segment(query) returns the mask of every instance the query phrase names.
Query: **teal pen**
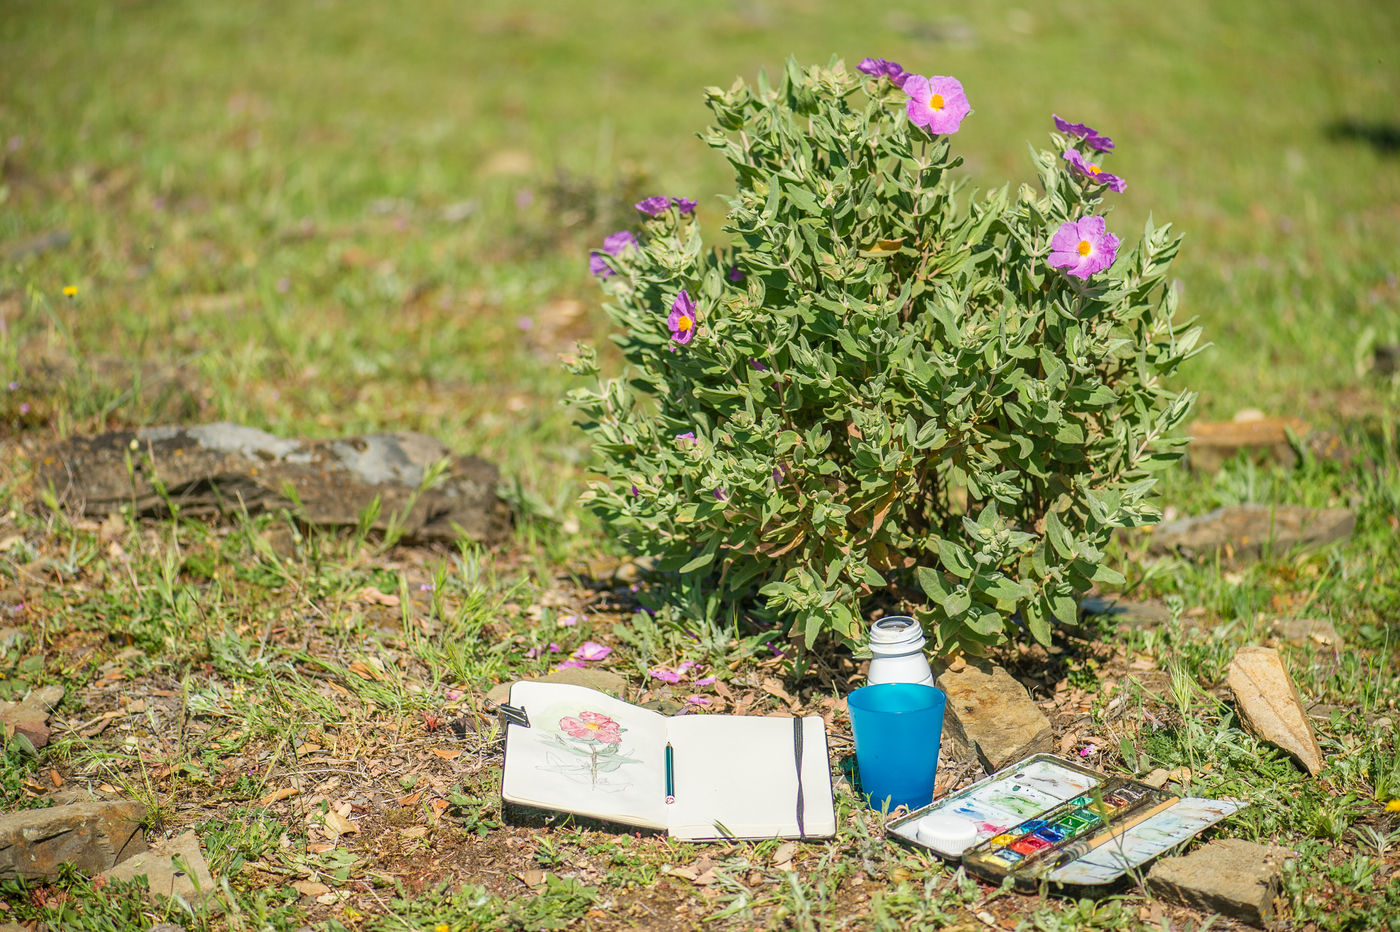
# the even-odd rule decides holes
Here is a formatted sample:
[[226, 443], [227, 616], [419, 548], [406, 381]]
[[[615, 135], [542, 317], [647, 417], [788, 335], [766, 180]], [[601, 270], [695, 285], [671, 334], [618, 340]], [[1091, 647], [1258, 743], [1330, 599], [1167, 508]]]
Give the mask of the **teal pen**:
[[672, 805], [675, 801], [674, 788], [674, 757], [672, 744], [668, 742], [665, 749], [665, 779], [666, 793], [665, 802]]

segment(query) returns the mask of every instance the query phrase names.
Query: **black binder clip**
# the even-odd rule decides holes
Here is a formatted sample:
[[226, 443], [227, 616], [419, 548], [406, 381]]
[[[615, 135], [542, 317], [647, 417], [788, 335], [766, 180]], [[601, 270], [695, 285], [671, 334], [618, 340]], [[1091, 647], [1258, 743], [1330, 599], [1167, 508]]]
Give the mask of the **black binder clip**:
[[512, 724], [526, 728], [531, 727], [527, 712], [524, 707], [516, 707], [503, 702], [499, 707], [498, 712], [503, 730], [507, 724]]

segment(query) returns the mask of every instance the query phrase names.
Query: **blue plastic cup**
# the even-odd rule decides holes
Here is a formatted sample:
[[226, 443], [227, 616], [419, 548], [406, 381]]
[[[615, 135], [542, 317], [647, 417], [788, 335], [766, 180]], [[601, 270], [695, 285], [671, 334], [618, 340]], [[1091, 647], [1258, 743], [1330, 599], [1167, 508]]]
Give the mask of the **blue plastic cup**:
[[892, 810], [902, 805], [915, 810], [932, 801], [947, 694], [935, 687], [920, 684], [888, 683], [865, 686], [848, 694], [847, 703], [851, 718], [861, 787], [870, 808]]

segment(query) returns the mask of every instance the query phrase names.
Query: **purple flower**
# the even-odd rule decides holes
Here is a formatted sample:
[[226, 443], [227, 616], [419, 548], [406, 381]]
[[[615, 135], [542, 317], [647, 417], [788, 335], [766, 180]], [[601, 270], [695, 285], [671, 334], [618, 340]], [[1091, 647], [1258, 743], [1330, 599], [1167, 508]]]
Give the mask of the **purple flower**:
[[649, 671], [649, 676], [670, 684], [675, 684], [680, 682], [683, 676], [679, 672], [665, 668], [656, 668]]
[[716, 500], [723, 501], [727, 500], [728, 496], [724, 488], [717, 488], [712, 491], [713, 496]]
[[683, 445], [692, 445], [696, 443], [696, 435], [692, 432], [676, 433], [674, 440], [682, 442]]
[[681, 215], [692, 214], [697, 206], [697, 201], [681, 197], [672, 197], [670, 203], [676, 207]]
[[1063, 157], [1076, 171], [1080, 175], [1095, 184], [1105, 185], [1115, 192], [1122, 192], [1126, 187], [1126, 182], [1122, 178], [1102, 170], [1098, 165], [1086, 162], [1080, 152], [1074, 149], [1064, 151]]
[[713, 674], [705, 677], [700, 678], [695, 681], [695, 685], [700, 686], [706, 686], [713, 685], [717, 679]]
[[769, 367], [760, 360], [751, 358], [749, 361], [750, 367], [758, 371], [768, 371]]
[[886, 76], [897, 86], [902, 87], [905, 81], [909, 76], [899, 63], [884, 59], [870, 58], [865, 58], [858, 64], [857, 69], [863, 73], [875, 77]]
[[739, 268], [736, 264], [729, 269], [727, 276], [728, 280], [732, 282], [739, 282], [745, 280], [746, 276]]
[[655, 195], [646, 198], [638, 202], [634, 205], [637, 210], [649, 216], [655, 216], [660, 214], [668, 209], [670, 205], [669, 199], [663, 195]]
[[638, 487], [635, 483], [631, 485], [631, 494], [633, 498], [639, 497], [639, 491]]
[[611, 653], [612, 648], [589, 640], [583, 643], [573, 654], [574, 658], [581, 661], [602, 661]]
[[1092, 128], [1082, 123], [1070, 123], [1057, 116], [1056, 114], [1051, 114], [1057, 129], [1062, 132], [1084, 139], [1085, 143], [1097, 151], [1108, 151], [1114, 149], [1114, 144], [1111, 138], [1102, 135]]
[[907, 104], [907, 111], [910, 121], [924, 128], [932, 135], [957, 133], [961, 122], [971, 111], [970, 105], [960, 82], [954, 77], [909, 75], [903, 84], [903, 89], [911, 98]]
[[695, 312], [695, 304], [686, 290], [681, 288], [673, 304], [668, 320], [672, 339], [679, 344], [688, 344], [694, 338], [697, 327], [697, 322]]
[[[628, 249], [637, 245], [637, 238], [630, 231], [618, 231], [604, 238], [603, 251], [610, 255], [618, 256]], [[589, 269], [591, 273], [600, 278], [606, 278], [614, 274], [601, 253], [595, 250], [591, 253], [589, 261]]]
[[1120, 242], [1118, 236], [1107, 232], [1105, 220], [1097, 216], [1086, 216], [1076, 222], [1068, 220], [1058, 228], [1051, 240], [1051, 254], [1048, 262], [1050, 266], [1063, 269], [1070, 275], [1087, 280], [1090, 276], [1107, 268], [1113, 263]]
[[556, 653], [560, 651], [560, 646], [556, 643], [550, 642], [547, 647], [541, 646], [532, 647], [529, 651], [526, 652], [525, 657], [532, 659], [541, 656], [546, 653]]

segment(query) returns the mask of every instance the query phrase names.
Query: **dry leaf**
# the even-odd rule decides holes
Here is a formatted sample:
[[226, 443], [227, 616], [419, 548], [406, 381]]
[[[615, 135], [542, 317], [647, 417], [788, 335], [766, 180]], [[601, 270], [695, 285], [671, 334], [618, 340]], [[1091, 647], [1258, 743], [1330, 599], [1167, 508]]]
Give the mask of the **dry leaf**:
[[[323, 854], [335, 850], [336, 846], [332, 844], [321, 843], [311, 843], [307, 845], [307, 850], [314, 854]], [[284, 835], [283, 838], [288, 837]]]
[[326, 813], [324, 819], [324, 826], [327, 834], [334, 838], [344, 835], [358, 833], [360, 828], [334, 809]]
[[259, 800], [257, 804], [263, 808], [273, 803], [292, 796], [296, 794], [296, 789], [289, 786], [280, 789], [268, 794]]
[[400, 596], [385, 593], [373, 586], [367, 586], [357, 594], [358, 599], [366, 603], [392, 607], [400, 606]]
[[435, 748], [431, 751], [436, 756], [445, 760], [454, 760], [462, 754], [461, 749], [439, 749]]
[[763, 691], [781, 700], [790, 705], [796, 703], [793, 698], [783, 687], [781, 681], [773, 677], [767, 677], [762, 680], [760, 685]]
[[537, 869], [528, 869], [517, 876], [527, 887], [537, 887], [543, 885], [545, 881], [545, 875], [544, 871]]
[[290, 885], [302, 895], [314, 897], [322, 895], [330, 892], [330, 887], [324, 884], [312, 881], [305, 880], [294, 882]]
[[448, 809], [450, 805], [447, 800], [440, 798], [436, 798], [429, 804], [435, 819], [440, 818], [443, 813]]
[[398, 799], [398, 803], [402, 806], [407, 807], [412, 806], [417, 804], [421, 798], [422, 792], [420, 791]]
[[316, 902], [322, 905], [334, 905], [339, 899], [336, 893], [332, 892], [328, 892], [316, 897]]
[[54, 787], [61, 787], [65, 782], [58, 772], [55, 770], [51, 769], [50, 773], [50, 777]]
[[774, 851], [771, 857], [771, 862], [775, 865], [779, 865], [790, 862], [797, 851], [797, 845], [793, 842], [789, 841], [782, 844]]
[[363, 661], [354, 661], [349, 665], [348, 670], [364, 678], [377, 681], [383, 679], [385, 675], [383, 662], [376, 658], [367, 658]]
[[425, 826], [415, 826], [400, 831], [400, 835], [407, 839], [418, 839], [423, 838], [427, 833], [429, 829]]

